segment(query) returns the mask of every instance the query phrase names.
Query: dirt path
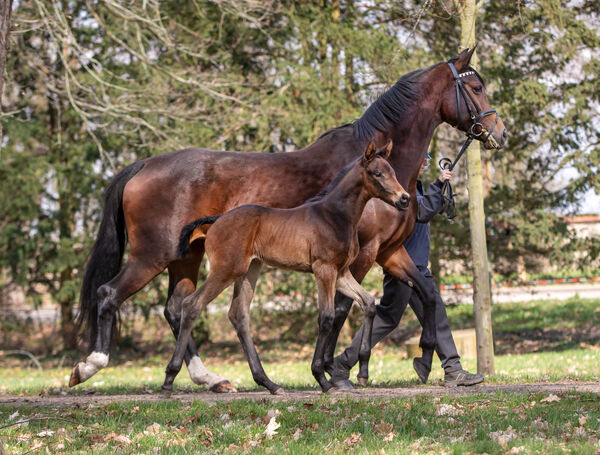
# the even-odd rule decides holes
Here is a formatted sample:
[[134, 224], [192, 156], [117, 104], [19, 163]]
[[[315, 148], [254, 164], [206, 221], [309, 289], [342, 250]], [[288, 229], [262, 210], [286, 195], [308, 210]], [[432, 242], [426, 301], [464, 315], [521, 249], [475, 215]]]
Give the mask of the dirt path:
[[[210, 392], [176, 393], [169, 397], [158, 394], [139, 394], [105, 395], [100, 394], [84, 395], [49, 396], [31, 396], [27, 397], [5, 396], [0, 396], [0, 405], [41, 407], [46, 406], [59, 408], [64, 407], [81, 407], [89, 405], [101, 406], [114, 402], [136, 401], [155, 402], [166, 400], [177, 400], [183, 402], [200, 400], [208, 403], [223, 402], [244, 399], [279, 401], [295, 401], [314, 400], [323, 394], [317, 391], [298, 391], [292, 390], [283, 395], [274, 396], [262, 391], [241, 392], [229, 394], [215, 394]], [[358, 389], [351, 392], [335, 393], [335, 397], [345, 397], [354, 399], [395, 398], [417, 397], [421, 395], [450, 396], [459, 396], [500, 392], [528, 394], [526, 393], [551, 393], [555, 394], [571, 392], [583, 392], [597, 394], [600, 403], [600, 383], [571, 382], [557, 383], [515, 384], [507, 385], [482, 385], [450, 389], [439, 386], [427, 386], [400, 388], [375, 388]]]

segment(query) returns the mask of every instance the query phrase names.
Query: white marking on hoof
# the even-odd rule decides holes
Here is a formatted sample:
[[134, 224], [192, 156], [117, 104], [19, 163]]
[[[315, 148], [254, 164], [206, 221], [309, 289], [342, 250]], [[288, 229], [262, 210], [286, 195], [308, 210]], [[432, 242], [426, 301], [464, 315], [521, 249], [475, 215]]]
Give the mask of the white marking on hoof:
[[209, 389], [217, 384], [225, 381], [229, 382], [226, 378], [210, 372], [203, 364], [199, 356], [194, 356], [188, 365], [188, 370], [191, 378], [193, 382], [199, 385], [206, 385]]
[[98, 352], [93, 352], [87, 357], [86, 362], [80, 362], [77, 367], [78, 368], [79, 378], [82, 383], [102, 369], [108, 365], [109, 356], [106, 354]]

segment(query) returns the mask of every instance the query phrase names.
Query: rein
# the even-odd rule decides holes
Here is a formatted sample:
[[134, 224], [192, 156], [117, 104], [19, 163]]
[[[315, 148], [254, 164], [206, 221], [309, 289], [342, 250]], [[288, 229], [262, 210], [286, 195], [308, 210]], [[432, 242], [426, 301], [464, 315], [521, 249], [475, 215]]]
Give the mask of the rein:
[[[471, 94], [466, 88], [464, 82], [460, 79], [467, 76], [476, 75], [475, 71], [467, 71], [459, 74], [451, 61], [447, 63], [452, 72], [455, 82], [457, 106], [457, 126], [460, 121], [461, 103], [461, 98], [463, 99], [471, 120], [471, 125], [466, 133], [467, 138], [455, 160], [453, 161], [448, 158], [443, 158], [439, 161], [439, 165], [442, 170], [448, 170], [452, 171], [466, 150], [473, 140], [487, 133], [485, 137], [481, 139], [483, 143], [487, 142], [495, 128], [499, 119], [499, 115], [495, 109], [481, 111]], [[456, 215], [454, 196], [451, 185], [449, 180], [445, 180], [443, 184], [441, 192], [442, 202], [442, 208], [440, 213], [444, 213], [448, 219], [453, 219]], [[495, 114], [495, 120], [492, 129], [488, 132], [480, 122], [485, 116]]]

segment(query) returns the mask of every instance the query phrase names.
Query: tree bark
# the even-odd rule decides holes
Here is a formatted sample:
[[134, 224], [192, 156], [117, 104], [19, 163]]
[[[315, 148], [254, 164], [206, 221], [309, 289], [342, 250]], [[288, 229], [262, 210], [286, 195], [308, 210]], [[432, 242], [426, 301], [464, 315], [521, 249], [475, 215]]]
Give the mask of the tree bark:
[[[6, 60], [8, 49], [8, 39], [10, 28], [10, 23], [13, 0], [0, 0], [0, 115], [2, 112], [2, 103], [1, 105], [4, 80], [4, 76]], [[2, 123], [0, 120], [0, 146], [1, 148], [3, 134]]]
[[[494, 346], [493, 341], [491, 291], [486, 238], [483, 187], [480, 145], [473, 142], [466, 152], [468, 182], [470, 223], [473, 269], [473, 280], [474, 290], [473, 297], [477, 344], [477, 368], [479, 373], [486, 375], [494, 374]], [[477, 13], [482, 4], [473, 0], [455, 0], [455, 4], [460, 12], [461, 34], [461, 48], [472, 48], [475, 44], [475, 29]], [[471, 61], [472, 67], [477, 67], [478, 59], [475, 53]]]

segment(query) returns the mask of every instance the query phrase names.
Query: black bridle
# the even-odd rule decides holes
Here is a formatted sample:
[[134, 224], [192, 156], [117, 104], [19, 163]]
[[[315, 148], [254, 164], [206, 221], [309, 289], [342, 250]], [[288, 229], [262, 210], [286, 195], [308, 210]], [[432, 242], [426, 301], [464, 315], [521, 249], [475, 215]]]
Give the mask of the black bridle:
[[[464, 101], [471, 120], [471, 125], [466, 132], [467, 138], [455, 160], [453, 161], [448, 158], [442, 158], [439, 163], [441, 170], [449, 169], [451, 172], [473, 140], [480, 137], [486, 131], [481, 122], [483, 118], [489, 115], [495, 114], [495, 120], [492, 128], [481, 141], [485, 143], [493, 132], [499, 120], [499, 115], [495, 109], [481, 110], [471, 94], [466, 88], [464, 83], [460, 78], [472, 75], [476, 75], [475, 71], [471, 70], [459, 74], [451, 61], [447, 63], [452, 72], [455, 82], [457, 106], [457, 127], [460, 122], [461, 114], [461, 96]], [[448, 219], [453, 219], [456, 215], [454, 196], [450, 182], [447, 180], [443, 183], [442, 190], [442, 206], [441, 213], [445, 213]]]

